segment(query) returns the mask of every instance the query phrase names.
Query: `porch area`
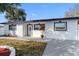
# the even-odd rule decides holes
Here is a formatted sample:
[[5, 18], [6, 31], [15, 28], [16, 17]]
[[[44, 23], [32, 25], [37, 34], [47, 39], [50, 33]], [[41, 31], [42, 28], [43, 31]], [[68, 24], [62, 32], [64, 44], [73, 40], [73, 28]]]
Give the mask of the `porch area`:
[[33, 23], [25, 24], [27, 23], [23, 24], [23, 31], [22, 29], [23, 33], [23, 37], [25, 37], [30, 38], [28, 37], [33, 38], [35, 39], [36, 38], [42, 38], [43, 35], [44, 37], [45, 25], [44, 23]]

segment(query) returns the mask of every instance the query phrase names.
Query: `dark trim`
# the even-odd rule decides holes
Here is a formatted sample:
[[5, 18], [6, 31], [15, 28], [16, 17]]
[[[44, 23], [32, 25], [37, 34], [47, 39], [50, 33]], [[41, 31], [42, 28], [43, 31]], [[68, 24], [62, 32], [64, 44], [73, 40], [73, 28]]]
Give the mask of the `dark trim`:
[[78, 26], [79, 25], [79, 21], [77, 21]]
[[48, 19], [44, 19], [34, 20], [21, 22], [17, 21], [19, 22], [15, 21], [17, 22], [13, 21], [15, 22], [6, 22], [0, 23], [1, 24], [13, 24], [24, 23], [37, 22], [44, 22], [49, 21], [53, 21], [66, 20], [75, 20], [75, 19], [79, 20], [79, 17], [70, 17], [66, 18], [58, 18]]
[[36, 31], [35, 26], [41, 25], [39, 24], [34, 24], [34, 31], [35, 29]]
[[28, 24], [27, 27], [27, 36], [29, 36], [28, 33]]
[[[67, 31], [67, 22], [61, 22], [63, 21], [59, 22], [54, 22], [54, 31]], [[56, 30], [55, 28], [55, 24], [58, 23], [66, 23], [66, 29], [64, 30]]]
[[32, 26], [32, 31], [33, 29], [33, 25], [32, 24], [28, 24], [27, 25], [27, 36], [29, 36], [28, 28], [29, 26], [30, 25]]
[[[43, 25], [39, 23], [38, 24], [34, 24], [34, 31], [35, 29], [36, 31], [35, 26], [40, 26], [40, 28], [37, 30], [43, 30], [41, 29], [43, 27], [41, 27], [41, 25]], [[44, 25], [44, 31], [45, 29], [45, 24], [43, 24]]]
[[43, 22], [46, 21], [44, 22], [49, 21], [55, 21], [66, 20], [73, 20], [78, 19], [79, 21], [79, 17], [70, 17], [66, 18], [59, 18], [47, 19], [42, 19], [29, 21], [25, 21], [25, 23], [32, 22]]
[[[9, 30], [13, 30], [12, 31], [16, 30], [16, 25], [12, 24], [10, 25], [9, 26]], [[15, 29], [11, 28], [14, 26], [15, 26]]]

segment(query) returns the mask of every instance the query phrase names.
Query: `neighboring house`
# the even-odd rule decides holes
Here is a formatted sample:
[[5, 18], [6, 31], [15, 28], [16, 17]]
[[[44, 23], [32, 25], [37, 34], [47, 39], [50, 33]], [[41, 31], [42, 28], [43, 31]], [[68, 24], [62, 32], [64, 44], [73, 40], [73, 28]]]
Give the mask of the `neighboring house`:
[[42, 33], [44, 36], [44, 38], [61, 39], [75, 40], [79, 40], [79, 17], [70, 17], [68, 18], [62, 18], [50, 19], [46, 19], [34, 20], [22, 22], [5, 22], [0, 24], [4, 24], [4, 30], [5, 28], [4, 33], [4, 34], [8, 35], [8, 34], [13, 36], [22, 37], [26, 37], [37, 38], [41, 38]]

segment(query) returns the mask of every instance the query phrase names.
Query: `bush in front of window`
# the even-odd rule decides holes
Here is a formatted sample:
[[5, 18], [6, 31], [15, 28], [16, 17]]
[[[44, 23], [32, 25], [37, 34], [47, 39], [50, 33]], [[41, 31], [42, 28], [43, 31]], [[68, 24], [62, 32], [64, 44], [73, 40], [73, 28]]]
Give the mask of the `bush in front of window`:
[[42, 40], [44, 37], [43, 33], [41, 36]]

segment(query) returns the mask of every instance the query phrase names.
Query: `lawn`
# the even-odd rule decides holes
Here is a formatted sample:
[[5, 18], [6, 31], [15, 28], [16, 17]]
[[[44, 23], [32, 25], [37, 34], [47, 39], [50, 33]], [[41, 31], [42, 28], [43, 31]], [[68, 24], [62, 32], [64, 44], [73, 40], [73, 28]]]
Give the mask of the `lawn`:
[[46, 44], [45, 42], [41, 42], [31, 41], [20, 40], [12, 39], [0, 39], [0, 45], [6, 45], [14, 47], [16, 50], [16, 56], [41, 56], [43, 54]]

